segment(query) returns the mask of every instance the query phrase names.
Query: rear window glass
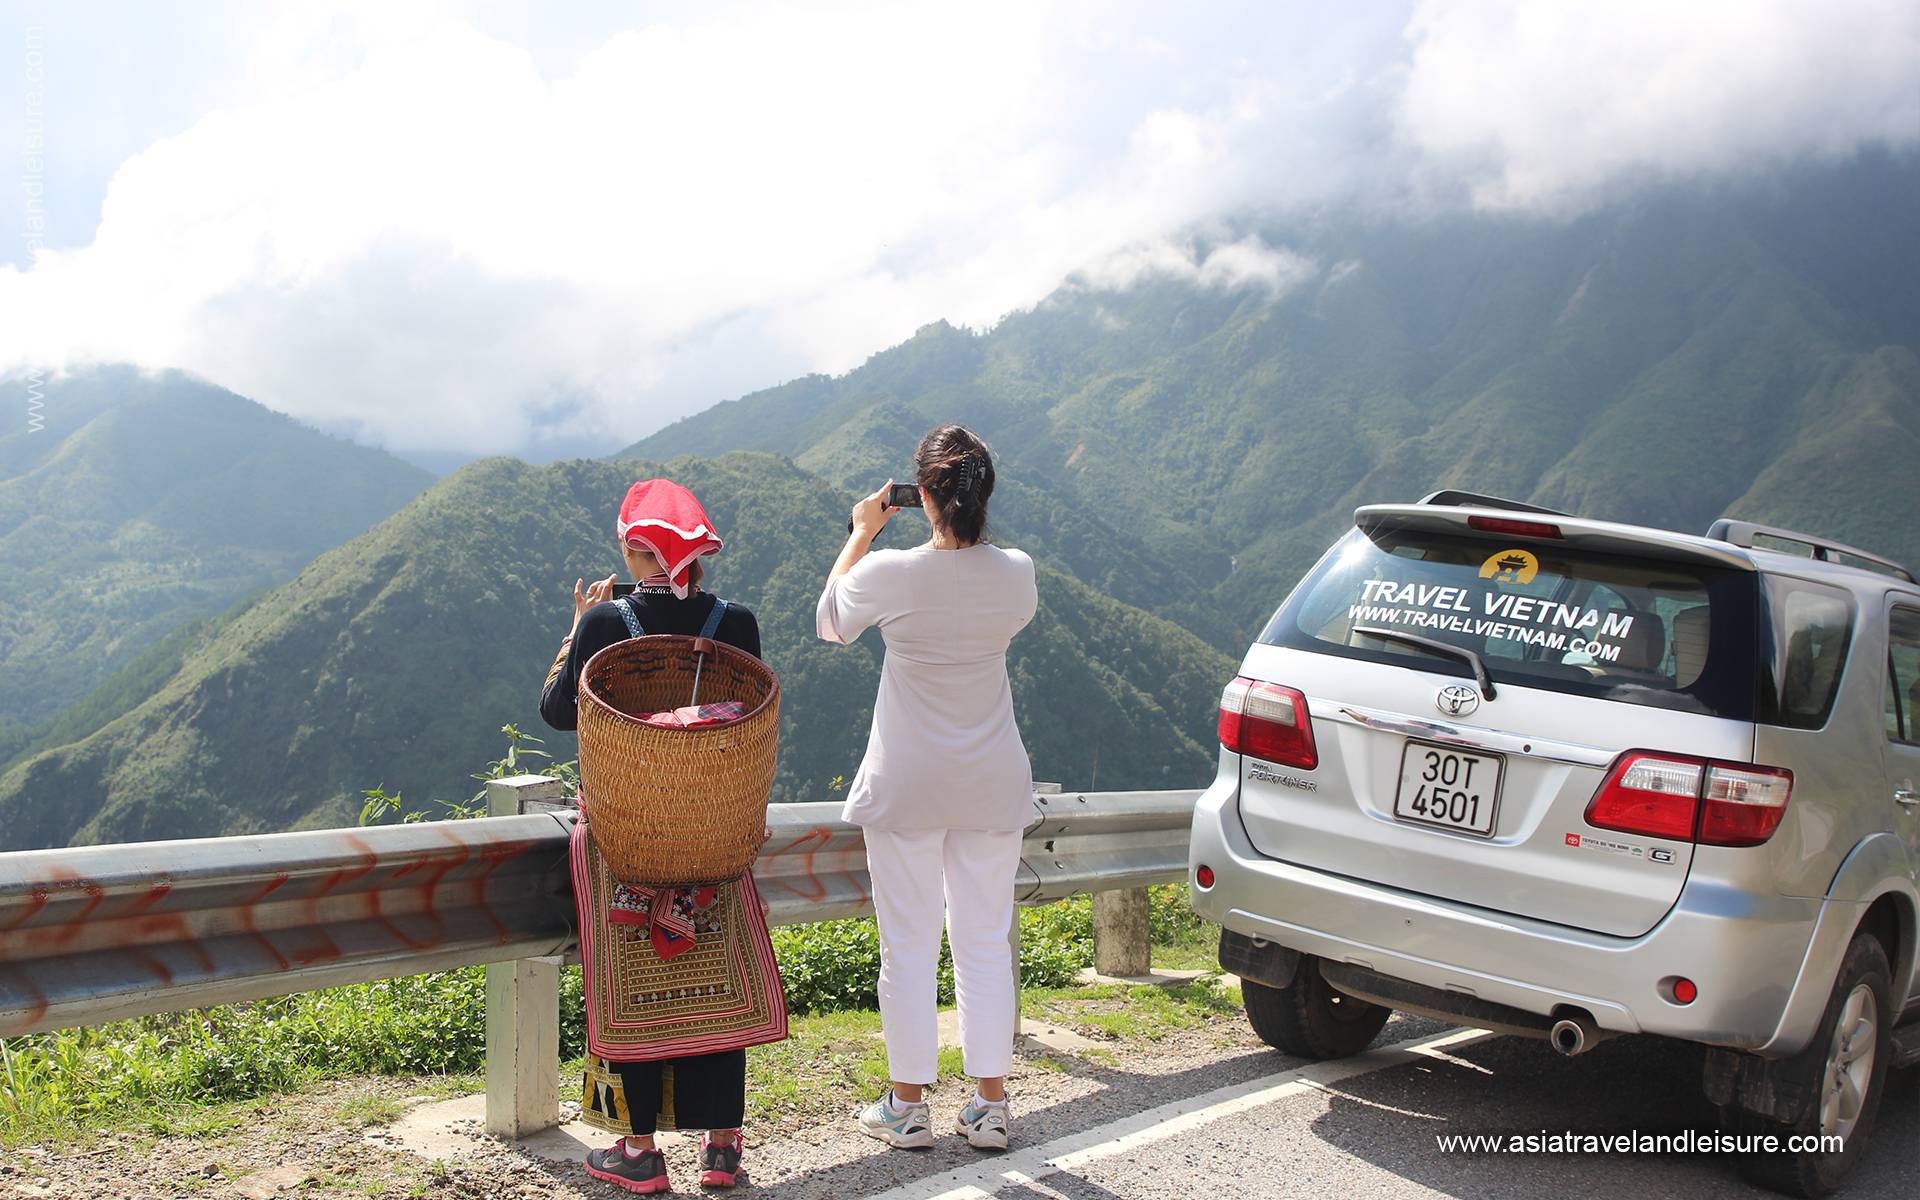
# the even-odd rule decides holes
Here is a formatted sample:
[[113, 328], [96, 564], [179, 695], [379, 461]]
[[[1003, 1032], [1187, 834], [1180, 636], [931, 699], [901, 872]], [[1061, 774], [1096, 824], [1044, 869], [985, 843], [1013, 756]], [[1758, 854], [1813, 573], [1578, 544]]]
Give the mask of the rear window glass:
[[1363, 632], [1370, 629], [1399, 631], [1478, 653], [1495, 682], [1747, 720], [1755, 717], [1758, 586], [1752, 573], [1713, 566], [1599, 554], [1536, 540], [1520, 542], [1464, 534], [1403, 530], [1355, 531], [1318, 565], [1263, 631], [1262, 642], [1429, 670], [1459, 659]]

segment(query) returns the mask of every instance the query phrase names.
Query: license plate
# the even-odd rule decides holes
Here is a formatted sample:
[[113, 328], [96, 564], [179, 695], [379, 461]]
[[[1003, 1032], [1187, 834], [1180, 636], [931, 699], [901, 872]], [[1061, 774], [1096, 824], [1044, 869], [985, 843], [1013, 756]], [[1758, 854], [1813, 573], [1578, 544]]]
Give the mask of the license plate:
[[1393, 811], [1396, 819], [1486, 837], [1493, 834], [1504, 762], [1500, 756], [1464, 752], [1453, 747], [1410, 741], [1404, 751], [1400, 780]]

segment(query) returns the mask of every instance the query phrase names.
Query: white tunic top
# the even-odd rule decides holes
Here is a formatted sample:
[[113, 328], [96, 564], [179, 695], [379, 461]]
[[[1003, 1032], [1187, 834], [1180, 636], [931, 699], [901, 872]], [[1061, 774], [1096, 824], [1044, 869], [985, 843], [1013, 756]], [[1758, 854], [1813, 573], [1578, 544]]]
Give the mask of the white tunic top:
[[886, 649], [867, 751], [851, 786], [842, 817], [850, 822], [882, 829], [1018, 830], [1033, 816], [1031, 765], [1015, 722], [1005, 656], [1010, 640], [1033, 619], [1038, 605], [1034, 564], [1027, 554], [982, 543], [961, 550], [876, 550], [826, 586], [817, 606], [817, 633], [822, 639], [849, 644], [871, 625], [879, 625]]

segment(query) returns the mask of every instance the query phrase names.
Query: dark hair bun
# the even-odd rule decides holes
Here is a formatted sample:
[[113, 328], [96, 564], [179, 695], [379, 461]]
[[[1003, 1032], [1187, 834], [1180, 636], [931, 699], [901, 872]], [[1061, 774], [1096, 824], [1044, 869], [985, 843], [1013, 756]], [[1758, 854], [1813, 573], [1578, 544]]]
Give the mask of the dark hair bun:
[[975, 434], [961, 425], [951, 424], [934, 428], [921, 441], [915, 453], [916, 483], [930, 494], [936, 505], [930, 516], [963, 545], [978, 543], [985, 534], [988, 502], [995, 484], [995, 474], [989, 447]]

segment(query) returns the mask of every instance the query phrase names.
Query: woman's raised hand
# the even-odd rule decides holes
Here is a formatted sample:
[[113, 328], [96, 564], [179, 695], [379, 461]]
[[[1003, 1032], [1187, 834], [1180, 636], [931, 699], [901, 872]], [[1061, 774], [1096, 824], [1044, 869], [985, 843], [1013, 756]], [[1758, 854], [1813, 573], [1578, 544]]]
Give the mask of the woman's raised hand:
[[858, 501], [853, 508], [851, 515], [854, 533], [869, 541], [883, 529], [892, 515], [901, 510], [887, 505], [886, 499], [894, 483], [890, 481], [874, 493]]
[[574, 587], [573, 600], [574, 609], [573, 626], [576, 630], [585, 612], [596, 604], [610, 600], [615, 576], [610, 575], [605, 579], [596, 581], [582, 588], [583, 580], [577, 579]]

